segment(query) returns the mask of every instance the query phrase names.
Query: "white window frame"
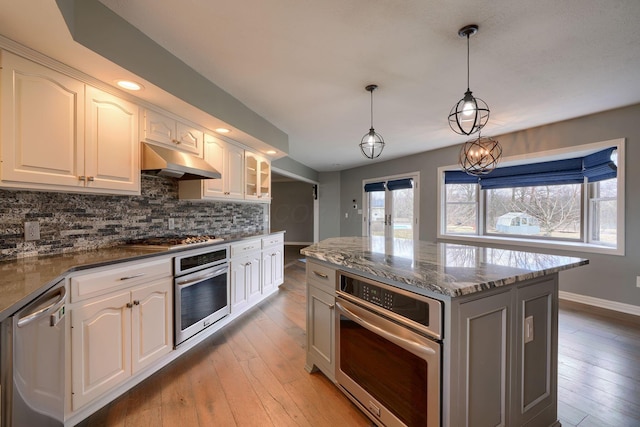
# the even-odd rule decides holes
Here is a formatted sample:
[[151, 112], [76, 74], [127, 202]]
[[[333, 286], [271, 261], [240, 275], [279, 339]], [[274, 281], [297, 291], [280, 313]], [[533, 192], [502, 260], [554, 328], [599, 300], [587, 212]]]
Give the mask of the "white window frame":
[[362, 225], [362, 236], [368, 237], [368, 224], [369, 202], [369, 198], [367, 194], [364, 190], [364, 186], [369, 183], [379, 182], [383, 182], [400, 179], [405, 179], [409, 178], [413, 179], [414, 199], [413, 211], [414, 219], [414, 229], [413, 236], [414, 240], [419, 240], [419, 228], [420, 224], [419, 217], [420, 191], [419, 192], [420, 175], [420, 171], [374, 178], [370, 178], [362, 180], [362, 200], [363, 207], [362, 216], [363, 220]]
[[[484, 196], [479, 194], [478, 215], [478, 235], [459, 235], [446, 233], [445, 214], [445, 191], [444, 172], [450, 170], [460, 170], [458, 165], [443, 166], [438, 168], [438, 180], [437, 197], [438, 201], [437, 220], [437, 239], [442, 240], [475, 243], [486, 243], [528, 247], [529, 248], [551, 249], [625, 256], [625, 138], [619, 138], [605, 141], [517, 156], [506, 157], [501, 160], [499, 167], [514, 166], [529, 163], [558, 160], [584, 156], [611, 147], [616, 147], [618, 159], [617, 180], [617, 243], [615, 247], [601, 245], [588, 242], [589, 234], [585, 229], [585, 241], [573, 242], [538, 239], [529, 239], [521, 237], [489, 236], [484, 234], [484, 220], [479, 216], [484, 214]], [[590, 228], [589, 197], [583, 197], [583, 209], [587, 218], [585, 226]]]

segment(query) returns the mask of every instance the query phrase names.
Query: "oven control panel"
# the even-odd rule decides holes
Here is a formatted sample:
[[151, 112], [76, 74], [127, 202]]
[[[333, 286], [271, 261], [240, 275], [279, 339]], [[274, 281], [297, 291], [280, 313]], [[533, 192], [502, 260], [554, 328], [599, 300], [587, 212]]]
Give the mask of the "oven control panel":
[[434, 299], [367, 278], [341, 271], [339, 275], [338, 290], [338, 295], [360, 304], [371, 310], [416, 327], [438, 338], [442, 338], [442, 302]]
[[393, 293], [377, 286], [366, 283], [363, 282], [361, 292], [359, 297], [364, 300], [384, 308], [388, 310], [392, 310], [394, 297]]

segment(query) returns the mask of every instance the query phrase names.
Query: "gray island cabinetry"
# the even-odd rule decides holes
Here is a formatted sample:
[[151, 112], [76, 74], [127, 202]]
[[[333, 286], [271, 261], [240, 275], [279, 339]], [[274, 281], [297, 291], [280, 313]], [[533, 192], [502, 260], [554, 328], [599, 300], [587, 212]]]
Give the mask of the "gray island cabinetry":
[[[557, 419], [557, 368], [558, 272], [587, 264], [585, 259], [528, 252], [448, 243], [413, 242], [399, 239], [345, 237], [328, 239], [301, 250], [307, 258], [307, 354], [306, 369], [310, 372], [320, 370], [338, 386], [369, 417], [379, 425], [441, 425], [446, 427], [469, 426], [559, 426]], [[439, 349], [440, 357], [423, 358], [439, 368], [436, 382], [431, 372], [423, 383], [428, 400], [439, 399], [439, 417], [414, 417], [405, 413], [398, 401], [384, 396], [383, 388], [374, 384], [385, 383], [384, 375], [378, 372], [372, 377], [357, 380], [368, 393], [360, 394], [340, 378], [360, 375], [347, 358], [357, 358], [351, 345], [348, 353], [340, 350], [341, 309], [340, 302], [344, 298], [365, 308], [354, 318], [359, 322], [367, 317], [389, 319], [390, 331], [405, 321], [408, 330], [416, 329]], [[432, 325], [421, 332], [397, 315], [407, 313], [407, 300], [401, 301], [402, 295], [434, 301], [437, 309], [436, 334]], [[373, 350], [388, 339], [408, 349], [407, 358], [413, 358], [411, 346], [402, 343], [379, 327], [370, 327], [370, 335], [376, 335]], [[361, 364], [368, 364], [372, 359], [385, 357], [363, 349]], [[355, 295], [360, 287], [362, 301], [343, 294], [348, 281]], [[389, 355], [389, 361], [373, 362], [369, 367], [391, 365], [394, 355]], [[391, 378], [389, 384], [408, 382], [401, 378]], [[420, 377], [420, 369], [413, 369], [410, 376]], [[409, 316], [415, 317], [417, 302]], [[385, 419], [383, 406], [391, 414]], [[380, 316], [370, 315], [377, 310]]]

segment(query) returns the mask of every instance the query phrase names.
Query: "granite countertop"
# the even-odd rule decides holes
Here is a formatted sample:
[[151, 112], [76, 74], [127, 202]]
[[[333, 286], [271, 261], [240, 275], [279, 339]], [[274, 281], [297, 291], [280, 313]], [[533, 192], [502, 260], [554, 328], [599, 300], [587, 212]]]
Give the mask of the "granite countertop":
[[300, 250], [303, 255], [333, 264], [353, 272], [388, 280], [402, 285], [407, 289], [419, 293], [426, 291], [451, 297], [457, 297], [581, 266], [590, 263], [587, 259], [530, 252], [466, 245], [455, 243], [438, 243], [400, 239], [386, 239], [382, 237], [341, 237], [327, 239]]
[[[134, 247], [125, 244], [114, 247], [54, 255], [38, 256], [0, 262], [0, 321], [12, 314], [28, 303], [70, 272], [164, 255], [170, 257], [181, 251], [195, 249], [195, 247], [187, 247], [170, 251], [160, 248], [148, 248]], [[268, 233], [225, 236], [225, 240], [211, 245], [227, 244], [247, 239], [265, 237], [283, 231], [276, 231]], [[198, 248], [206, 246], [200, 244]]]

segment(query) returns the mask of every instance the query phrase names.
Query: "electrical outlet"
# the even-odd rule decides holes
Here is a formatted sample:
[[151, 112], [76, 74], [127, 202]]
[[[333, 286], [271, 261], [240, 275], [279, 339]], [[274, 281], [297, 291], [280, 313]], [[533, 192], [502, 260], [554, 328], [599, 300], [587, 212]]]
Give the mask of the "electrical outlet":
[[534, 340], [534, 327], [533, 316], [529, 316], [525, 318], [524, 325], [524, 342], [525, 344]]
[[168, 229], [171, 230], [175, 229], [175, 219], [173, 218], [168, 218]]
[[35, 241], [40, 239], [40, 229], [38, 221], [25, 221], [24, 224], [24, 235], [25, 241]]

